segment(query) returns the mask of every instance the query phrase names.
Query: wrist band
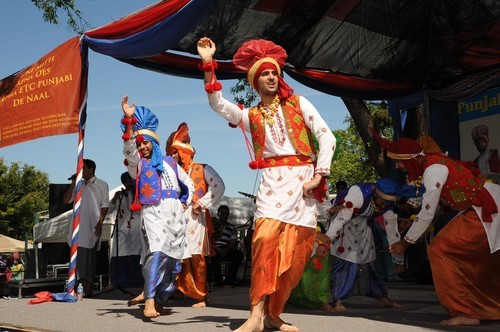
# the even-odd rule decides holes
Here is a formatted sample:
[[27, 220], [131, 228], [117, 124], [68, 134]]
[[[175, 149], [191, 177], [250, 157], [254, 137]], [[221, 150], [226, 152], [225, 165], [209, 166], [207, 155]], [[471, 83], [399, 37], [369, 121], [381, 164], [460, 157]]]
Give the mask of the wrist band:
[[208, 62], [204, 63], [202, 62], [198, 63], [198, 69], [202, 71], [209, 72], [211, 72], [217, 69], [218, 67], [217, 61], [214, 59], [213, 58], [212, 62]]

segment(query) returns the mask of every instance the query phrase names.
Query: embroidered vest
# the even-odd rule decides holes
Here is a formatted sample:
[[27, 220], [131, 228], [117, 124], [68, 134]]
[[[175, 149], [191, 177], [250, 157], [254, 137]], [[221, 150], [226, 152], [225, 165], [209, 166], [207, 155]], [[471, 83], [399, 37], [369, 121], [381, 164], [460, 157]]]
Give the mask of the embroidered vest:
[[204, 165], [197, 163], [193, 163], [189, 171], [189, 174], [194, 184], [194, 188], [193, 203], [195, 203], [207, 193], [208, 187], [205, 180]]
[[424, 167], [426, 168], [434, 164], [441, 164], [447, 167], [449, 171], [449, 175], [445, 183], [436, 183], [435, 186], [442, 186], [441, 196], [441, 200], [444, 204], [453, 208], [459, 211], [469, 208], [473, 205], [474, 198], [477, 193], [482, 190], [485, 182], [485, 177], [481, 174], [477, 176], [473, 175], [471, 169], [462, 163], [451, 159], [447, 156], [430, 154], [425, 156], [424, 163]]
[[[299, 97], [298, 95], [294, 95], [281, 103], [282, 112], [285, 122], [286, 131], [287, 131], [290, 139], [297, 152], [303, 155], [308, 156], [315, 154], [311, 131], [306, 125], [300, 108]], [[265, 124], [263, 115], [259, 112], [258, 107], [254, 106], [249, 111], [250, 129], [256, 160], [262, 159], [264, 149], [265, 137]]]
[[[139, 202], [144, 205], [154, 205], [158, 203], [162, 197], [162, 193], [161, 178], [159, 172], [143, 159], [141, 159], [141, 172], [139, 176]], [[179, 197], [181, 202], [185, 202], [189, 196], [189, 191], [186, 185], [178, 179], [177, 168], [177, 163], [175, 159], [167, 156], [162, 158], [174, 171], [181, 190]]]
[[[200, 199], [206, 194], [208, 190], [208, 186], [205, 179], [204, 164], [193, 163], [189, 171], [189, 174], [194, 184], [194, 188], [193, 203], [196, 203]], [[210, 212], [207, 208], [204, 213], [205, 213], [205, 232], [202, 250], [202, 255], [212, 257], [216, 255], [215, 249], [211, 246], [210, 240], [214, 232]]]

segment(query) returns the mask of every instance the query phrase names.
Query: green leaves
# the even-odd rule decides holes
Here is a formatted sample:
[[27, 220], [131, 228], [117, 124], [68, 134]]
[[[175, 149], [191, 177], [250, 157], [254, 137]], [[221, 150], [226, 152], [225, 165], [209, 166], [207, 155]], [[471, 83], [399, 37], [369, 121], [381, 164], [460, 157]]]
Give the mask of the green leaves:
[[25, 233], [32, 234], [32, 229], [36, 212], [48, 209], [49, 201], [49, 180], [47, 174], [38, 170], [33, 166], [25, 164], [21, 166], [18, 162], [12, 162], [9, 167], [1, 157], [0, 159], [0, 233], [17, 238], [23, 238]]

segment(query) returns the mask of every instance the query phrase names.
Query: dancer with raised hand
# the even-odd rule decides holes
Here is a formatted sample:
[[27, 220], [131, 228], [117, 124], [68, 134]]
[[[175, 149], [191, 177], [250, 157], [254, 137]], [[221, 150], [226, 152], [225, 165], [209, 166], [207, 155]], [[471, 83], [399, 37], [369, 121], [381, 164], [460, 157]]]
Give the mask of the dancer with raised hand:
[[123, 117], [121, 123], [124, 145], [124, 154], [129, 174], [137, 183], [134, 202], [131, 208], [132, 212], [141, 210], [142, 246], [141, 264], [145, 281], [143, 293], [128, 304], [133, 304], [145, 301], [144, 316], [148, 318], [158, 317], [169, 296], [175, 289], [174, 281], [181, 268], [181, 258], [188, 248], [188, 244], [186, 240], [186, 226], [183, 217], [183, 212], [192, 199], [194, 190], [193, 182], [174, 158], [163, 156], [159, 146], [159, 137], [157, 133], [158, 120], [155, 114], [147, 108], [142, 106], [129, 105], [127, 95], [122, 100]]
[[[250, 318], [235, 331], [262, 331], [266, 327], [286, 331], [299, 331], [297, 327], [284, 322], [280, 317], [292, 289], [298, 284], [305, 266], [310, 259], [316, 235], [317, 213], [315, 197], [324, 198], [325, 180], [330, 174], [330, 169], [335, 147], [335, 137], [315, 107], [304, 97], [293, 94], [293, 90], [285, 83], [280, 73], [288, 55], [283, 48], [268, 40], [252, 40], [243, 44], [232, 58], [235, 66], [246, 71], [248, 82], [259, 94], [261, 100], [256, 106], [243, 109], [223, 98], [220, 84], [216, 79], [214, 70], [217, 66], [214, 56], [216, 49], [215, 43], [210, 38], [204, 37], [198, 41], [197, 47], [202, 63], [199, 67], [204, 71], [205, 85], [211, 109], [234, 125], [240, 125], [251, 134], [255, 158], [249, 167], [262, 169], [262, 176], [258, 191], [255, 215], [255, 230], [252, 241], [252, 266], [250, 296]], [[313, 134], [320, 146], [317, 152], [313, 143]]]

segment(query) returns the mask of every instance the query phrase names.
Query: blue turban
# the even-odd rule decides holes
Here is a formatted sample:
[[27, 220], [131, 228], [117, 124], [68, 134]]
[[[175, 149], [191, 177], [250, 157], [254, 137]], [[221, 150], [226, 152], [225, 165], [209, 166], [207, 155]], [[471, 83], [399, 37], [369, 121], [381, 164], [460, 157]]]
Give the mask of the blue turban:
[[375, 184], [376, 188], [375, 192], [380, 198], [391, 205], [395, 204], [400, 198], [401, 187], [395, 182], [389, 179], [383, 178], [378, 180]]
[[[158, 119], [154, 113], [146, 107], [140, 106], [136, 106], [135, 109], [134, 116], [138, 122], [131, 127], [135, 135], [133, 136], [142, 135], [146, 141], [147, 140], [152, 143], [153, 150], [151, 154], [150, 165], [154, 168], [161, 172], [164, 172], [162, 153], [159, 144], [160, 139], [156, 132], [158, 128], [159, 123]], [[121, 123], [122, 132], [126, 129], [125, 125]]]

